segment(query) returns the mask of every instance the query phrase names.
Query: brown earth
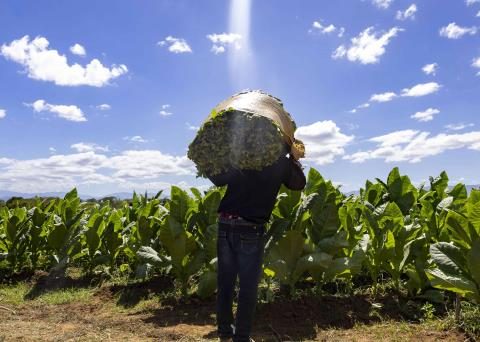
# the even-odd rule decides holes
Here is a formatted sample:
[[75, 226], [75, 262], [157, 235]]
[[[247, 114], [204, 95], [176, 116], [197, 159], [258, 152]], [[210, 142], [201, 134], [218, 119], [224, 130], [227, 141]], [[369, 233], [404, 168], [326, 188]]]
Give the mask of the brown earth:
[[[215, 301], [192, 298], [185, 302], [170, 298], [159, 300], [158, 289], [170, 289], [172, 285], [168, 279], [157, 279], [150, 282], [130, 285], [111, 285], [95, 290], [87, 300], [62, 304], [46, 304], [32, 299], [47, 291], [43, 287], [45, 280], [40, 277], [21, 305], [0, 305], [0, 342], [7, 341], [211, 341], [217, 340], [215, 326]], [[466, 341], [466, 336], [455, 330], [443, 330], [434, 324], [419, 323], [413, 315], [420, 310], [414, 303], [402, 303], [397, 298], [389, 297], [376, 299], [377, 309], [372, 310], [372, 301], [365, 296], [340, 297], [327, 295], [316, 297], [312, 296], [289, 299], [280, 297], [273, 303], [258, 305], [253, 337], [257, 341], [421, 341]], [[85, 283], [68, 283], [72, 286], [85, 287]]]

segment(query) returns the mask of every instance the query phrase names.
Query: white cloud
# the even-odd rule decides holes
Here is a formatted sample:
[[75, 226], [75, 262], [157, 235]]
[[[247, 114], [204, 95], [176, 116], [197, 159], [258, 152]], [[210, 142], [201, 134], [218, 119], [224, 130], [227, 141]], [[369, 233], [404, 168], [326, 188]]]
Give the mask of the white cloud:
[[348, 51], [344, 45], [340, 45], [332, 54], [332, 58], [334, 59], [338, 59], [343, 58], [346, 56]]
[[388, 9], [393, 2], [395, 0], [372, 0], [372, 3], [377, 7], [383, 9]]
[[467, 34], [471, 35], [475, 35], [477, 32], [477, 28], [475, 27], [463, 27], [459, 26], [454, 22], [453, 22], [444, 27], [442, 27], [439, 32], [441, 37], [445, 37], [451, 39], [458, 39]]
[[421, 122], [427, 122], [433, 120], [434, 115], [436, 115], [440, 113], [439, 109], [429, 108], [427, 110], [419, 112], [414, 113], [416, 114], [411, 115], [411, 118]]
[[392, 146], [409, 142], [418, 132], [419, 131], [413, 130], [401, 130], [403, 131], [398, 131], [394, 132], [381, 136], [375, 137], [370, 139], [370, 141], [376, 142], [380, 144], [380, 146], [385, 147]]
[[404, 88], [399, 96], [394, 92], [389, 92], [374, 94], [370, 97], [369, 102], [363, 104], [358, 106], [354, 109], [349, 111], [351, 113], [356, 113], [360, 109], [369, 107], [371, 103], [376, 102], [378, 103], [389, 102], [398, 97], [419, 97], [428, 95], [437, 92], [442, 86], [435, 82], [429, 82], [431, 83], [420, 84], [416, 85], [411, 88]]
[[215, 54], [220, 54], [225, 52], [226, 50], [224, 46], [221, 46], [213, 45], [211, 49], [211, 51]]
[[81, 45], [77, 43], [76, 44], [70, 47], [70, 49], [71, 53], [77, 55], [81, 56], [85, 56], [86, 55], [86, 51], [84, 47]]
[[59, 117], [71, 121], [80, 122], [87, 121], [85, 116], [81, 109], [74, 105], [57, 105], [46, 103], [46, 100], [39, 99], [31, 104], [27, 104], [27, 106], [33, 107], [35, 112], [43, 112], [47, 111], [55, 114]]
[[165, 104], [160, 107], [162, 108], [159, 113], [162, 116], [169, 116], [173, 114], [173, 113], [168, 111], [167, 109], [171, 107], [169, 104]]
[[344, 156], [343, 159], [349, 160], [355, 163], [361, 163], [367, 160], [374, 159], [383, 159], [387, 162], [409, 162], [414, 163], [422, 161], [424, 158], [440, 154], [448, 150], [466, 148], [480, 151], [480, 131], [472, 132], [461, 134], [446, 134], [442, 133], [431, 137], [429, 132], [424, 132], [409, 130], [399, 131], [370, 139], [371, 142], [377, 142], [376, 148], [371, 150], [362, 151], [349, 155]]
[[476, 3], [480, 3], [480, 0], [466, 0], [466, 2], [467, 6], [468, 6], [472, 5]]
[[109, 159], [107, 167], [114, 169], [115, 171], [113, 175], [115, 177], [126, 179], [136, 179], [134, 178], [150, 179], [158, 177], [162, 175], [193, 175], [193, 163], [185, 156], [172, 156], [156, 150], [144, 150], [142, 151], [125, 151], [120, 155], [114, 156]]
[[411, 4], [405, 11], [397, 11], [396, 18], [398, 20], [405, 21], [403, 20], [411, 19], [411, 20], [415, 19], [415, 14], [417, 11], [417, 7], [415, 4]]
[[422, 69], [423, 72], [428, 75], [432, 75], [435, 76], [438, 69], [438, 65], [437, 63], [434, 63], [430, 64], [426, 64]]
[[104, 111], [112, 109], [110, 108], [112, 107], [108, 104], [101, 104], [99, 105], [98, 105], [95, 107], [99, 110]]
[[354, 109], [349, 111], [351, 113], [355, 113], [359, 110], [357, 109], [364, 109], [370, 107], [370, 103], [367, 102], [367, 103], [362, 104], [358, 106]]
[[5, 118], [6, 116], [6, 110], [2, 109], [0, 109], [0, 119]]
[[136, 143], [145, 143], [149, 141], [147, 140], [142, 137], [137, 135], [138, 136], [127, 136], [122, 139], [125, 140], [129, 142]]
[[53, 147], [49, 147], [49, 152], [52, 154], [54, 154], [58, 151]]
[[406, 88], [402, 90], [402, 95], [400, 96], [407, 97], [419, 97], [428, 95], [433, 93], [438, 92], [441, 86], [438, 83], [434, 82], [429, 82], [431, 83], [420, 84], [413, 86], [415, 87], [410, 88]]
[[476, 16], [476, 17], [480, 17], [480, 11], [479, 11]]
[[5, 166], [0, 166], [0, 183], [5, 183], [8, 190], [24, 192], [43, 191], [57, 191], [70, 189], [81, 184], [84, 177], [95, 173], [97, 169], [101, 168], [107, 157], [90, 152], [65, 155], [53, 155], [47, 158], [43, 158], [27, 160], [12, 160]]
[[[472, 64], [473, 67], [476, 68], [480, 69], [480, 57], [475, 59], [474, 60]], [[477, 74], [477, 76], [480, 76], [480, 70]]]
[[353, 123], [347, 123], [345, 124], [348, 129], [351, 130], [355, 130], [360, 128], [361, 127], [357, 124]]
[[393, 92], [385, 92], [387, 93], [376, 94], [372, 95], [369, 101], [372, 102], [387, 102], [391, 101], [398, 96], [397, 95], [397, 94]]
[[298, 127], [295, 134], [297, 138], [301, 140], [305, 143], [306, 151], [306, 161], [313, 161], [317, 166], [334, 162], [335, 158], [344, 154], [345, 152], [344, 147], [354, 139], [354, 136], [349, 136], [340, 132], [340, 128], [332, 121], [329, 120], [325, 121], [319, 121], [307, 126]]
[[387, 32], [383, 33], [375, 32], [373, 27], [369, 27], [359, 34], [358, 36], [351, 39], [351, 44], [348, 48], [344, 45], [339, 46], [332, 54], [332, 58], [336, 59], [345, 58], [353, 62], [359, 62], [362, 64], [371, 64], [378, 63], [381, 56], [385, 53], [385, 49], [391, 39], [397, 35], [397, 33], [403, 31], [403, 29], [396, 27], [392, 28]]
[[173, 53], [177, 54], [186, 53], [191, 53], [193, 52], [191, 48], [185, 39], [181, 38], [176, 38], [172, 36], [168, 36], [164, 40], [157, 43], [160, 46], [167, 46], [168, 44], [168, 50]]
[[215, 54], [220, 54], [226, 51], [227, 47], [232, 46], [236, 49], [241, 49], [241, 45], [240, 43], [242, 39], [242, 35], [235, 33], [223, 33], [221, 34], [208, 34], [207, 37], [213, 44], [211, 50]]
[[472, 127], [475, 125], [472, 123], [467, 123], [469, 124], [462, 123], [459, 123], [455, 124], [449, 124], [443, 127], [447, 128], [446, 129], [455, 131], [462, 130], [466, 128]]
[[10, 165], [14, 163], [14, 160], [13, 159], [5, 158], [0, 158], [0, 164], [6, 165]]
[[79, 142], [81, 143], [72, 144], [70, 147], [75, 150], [79, 153], [92, 152], [97, 152], [95, 151], [102, 152], [108, 152], [109, 150], [108, 146], [101, 146], [94, 143], [87, 143]]
[[62, 191], [69, 190], [74, 187], [80, 187], [90, 184], [111, 184], [123, 189], [134, 190], [128, 185], [134, 183], [138, 185], [137, 189], [146, 184], [170, 184], [165, 182], [163, 177], [167, 175], [174, 177], [179, 176], [183, 179], [187, 176], [195, 176], [195, 169], [193, 163], [184, 156], [172, 156], [155, 150], [135, 151], [124, 151], [116, 155], [109, 157], [98, 152], [98, 147], [92, 151], [62, 155], [57, 154], [44, 158], [25, 160], [20, 160], [0, 158], [0, 183], [5, 190], [25, 192]]
[[108, 85], [110, 81], [128, 72], [126, 65], [114, 65], [110, 68], [103, 66], [99, 59], [94, 59], [85, 66], [78, 64], [69, 65], [66, 56], [60, 54], [57, 50], [49, 49], [49, 41], [43, 37], [37, 37], [31, 41], [28, 34], [20, 39], [12, 41], [10, 44], [2, 44], [0, 54], [6, 58], [22, 65], [29, 78], [44, 81], [50, 81], [61, 86], [78, 86], [85, 85], [99, 87]]
[[192, 125], [188, 122], [186, 122], [186, 126], [188, 130], [197, 131], [198, 131], [200, 127], [198, 126]]
[[330, 34], [338, 31], [338, 37], [342, 37], [345, 31], [345, 28], [341, 27], [342, 28], [337, 28], [336, 26], [332, 24], [324, 26], [320, 21], [314, 21], [312, 25], [312, 28], [308, 32], [313, 33], [317, 32], [321, 34]]

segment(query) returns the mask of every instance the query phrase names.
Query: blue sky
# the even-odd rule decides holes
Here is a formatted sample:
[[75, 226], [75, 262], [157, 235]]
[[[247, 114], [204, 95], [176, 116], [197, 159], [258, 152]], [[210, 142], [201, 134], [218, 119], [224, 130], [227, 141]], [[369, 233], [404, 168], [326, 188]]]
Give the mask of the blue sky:
[[209, 181], [195, 178], [194, 167], [185, 156], [188, 144], [211, 109], [223, 99], [245, 88], [262, 89], [281, 98], [299, 127], [297, 134], [307, 145], [306, 167], [312, 166], [347, 191], [358, 189], [368, 179], [385, 178], [392, 167], [397, 166], [415, 182], [419, 183], [446, 170], [452, 182], [480, 183], [480, 123], [478, 118], [480, 107], [480, 0], [411, 1], [395, 0], [348, 0], [326, 1], [249, 0], [64, 1], [43, 1], [1, 0], [0, 8], [0, 189], [25, 192], [64, 191], [76, 186], [82, 194], [101, 195], [122, 191], [154, 191], [175, 184], [186, 186], [209, 186]]

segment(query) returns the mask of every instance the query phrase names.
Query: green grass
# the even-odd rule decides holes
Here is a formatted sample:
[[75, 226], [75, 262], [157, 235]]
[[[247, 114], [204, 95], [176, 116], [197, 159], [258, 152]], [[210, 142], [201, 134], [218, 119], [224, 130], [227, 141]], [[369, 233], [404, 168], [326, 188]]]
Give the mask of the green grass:
[[0, 285], [0, 303], [5, 304], [16, 305], [21, 305], [24, 301], [24, 296], [29, 292], [30, 288], [26, 283], [19, 283], [15, 285]]
[[93, 289], [83, 288], [67, 288], [44, 293], [32, 300], [24, 299], [27, 294], [31, 290], [31, 286], [25, 283], [19, 283], [15, 285], [0, 285], [0, 304], [19, 305], [27, 303], [44, 304], [56, 305], [60, 304], [64, 304], [72, 302], [85, 302], [89, 300], [93, 293]]
[[455, 322], [455, 314], [453, 310], [449, 312], [447, 317], [443, 322], [443, 328], [458, 328], [463, 331], [473, 340], [480, 340], [480, 306], [466, 301], [462, 301], [461, 306], [460, 322]]

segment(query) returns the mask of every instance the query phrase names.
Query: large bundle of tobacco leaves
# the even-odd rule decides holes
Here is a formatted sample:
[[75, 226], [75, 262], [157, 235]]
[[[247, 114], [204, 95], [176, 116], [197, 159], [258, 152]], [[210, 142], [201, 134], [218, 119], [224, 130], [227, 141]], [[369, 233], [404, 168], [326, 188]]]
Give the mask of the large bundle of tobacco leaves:
[[[199, 176], [206, 177], [219, 174], [232, 168], [246, 170], [260, 170], [272, 164], [283, 154], [290, 152], [292, 144], [298, 148], [303, 149], [303, 145], [291, 137], [296, 126], [288, 113], [284, 111], [281, 101], [265, 93], [257, 91], [252, 91], [238, 94], [223, 102], [215, 108], [199, 130], [193, 142], [189, 145], [188, 156], [196, 165]], [[290, 135], [285, 134], [288, 129], [291, 133]]]

